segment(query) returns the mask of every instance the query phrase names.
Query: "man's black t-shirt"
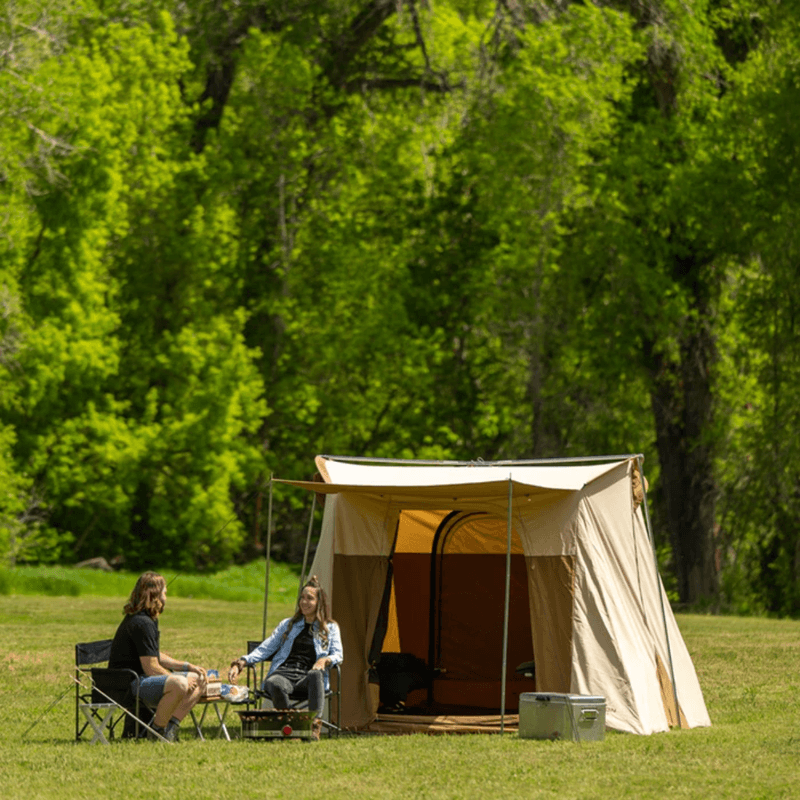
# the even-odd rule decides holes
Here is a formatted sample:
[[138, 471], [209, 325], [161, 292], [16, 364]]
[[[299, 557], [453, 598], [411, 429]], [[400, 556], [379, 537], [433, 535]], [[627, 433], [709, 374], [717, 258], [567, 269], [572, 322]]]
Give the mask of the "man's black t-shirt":
[[153, 619], [143, 610], [132, 615], [126, 615], [117, 630], [112, 642], [108, 664], [109, 668], [126, 668], [134, 670], [138, 675], [145, 675], [139, 658], [150, 656], [158, 658], [160, 653], [160, 641], [158, 625], [158, 621]]

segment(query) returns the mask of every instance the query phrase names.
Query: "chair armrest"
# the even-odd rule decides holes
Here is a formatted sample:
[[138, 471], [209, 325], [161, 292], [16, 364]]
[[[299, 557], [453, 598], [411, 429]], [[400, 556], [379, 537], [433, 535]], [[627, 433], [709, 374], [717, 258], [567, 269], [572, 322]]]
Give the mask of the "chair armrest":
[[[329, 668], [329, 672], [330, 686], [332, 692], [338, 692], [341, 686], [341, 665], [337, 663]], [[334, 689], [333, 681], [333, 677], [335, 673], [336, 677], [336, 686]]]
[[131, 705], [137, 700], [131, 688], [133, 681], [139, 677], [134, 670], [124, 668], [91, 668], [92, 682], [92, 703], [102, 703], [110, 700], [123, 706]]
[[246, 681], [246, 685], [248, 689], [248, 698], [245, 705], [249, 708], [252, 705], [257, 705], [257, 700], [267, 696], [261, 689], [259, 677], [258, 673], [260, 668], [262, 675], [261, 681], [263, 679], [265, 667], [271, 662], [267, 661], [263, 661], [255, 664], [245, 664]]

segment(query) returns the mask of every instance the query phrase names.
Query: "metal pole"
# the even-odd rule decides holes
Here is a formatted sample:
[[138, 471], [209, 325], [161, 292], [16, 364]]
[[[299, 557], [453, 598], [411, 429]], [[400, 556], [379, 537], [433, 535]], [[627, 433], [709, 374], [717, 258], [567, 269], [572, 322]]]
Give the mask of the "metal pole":
[[253, 536], [253, 545], [257, 550], [260, 540], [260, 521], [261, 517], [262, 495], [259, 490], [256, 495], [256, 505], [254, 525]]
[[305, 546], [303, 561], [300, 576], [300, 585], [298, 589], [298, 597], [299, 599], [306, 577], [306, 569], [312, 531], [313, 527], [316, 499], [316, 495], [312, 493], [312, 505]]
[[268, 600], [270, 565], [271, 543], [272, 519], [273, 483], [272, 474], [270, 474], [268, 504], [268, 512], [267, 529], [265, 549], [265, 580], [264, 603], [262, 633], [262, 641], [266, 639]]
[[[45, 715], [61, 701], [66, 695], [72, 691], [72, 686], [69, 686], [62, 695], [61, 695], [49, 705], [35, 721], [34, 723], [30, 725], [22, 735], [21, 738], [23, 740], [27, 737], [28, 733], [43, 719]], [[77, 735], [77, 725], [76, 727], [76, 737]]]
[[512, 479], [509, 475], [508, 493], [507, 538], [506, 570], [505, 589], [503, 643], [501, 686], [501, 734], [504, 734], [504, 723], [506, 688], [507, 653], [510, 604], [510, 581], [511, 559], [512, 515]]
[[673, 662], [663, 595], [660, 576], [658, 569], [657, 554], [654, 539], [651, 528], [645, 484], [645, 478], [643, 468], [643, 456], [639, 456], [637, 460], [640, 476], [643, 498], [642, 504], [647, 533], [651, 544], [657, 589], [659, 596], [667, 650], [671, 681], [673, 690], [678, 727], [682, 729], [680, 710]]

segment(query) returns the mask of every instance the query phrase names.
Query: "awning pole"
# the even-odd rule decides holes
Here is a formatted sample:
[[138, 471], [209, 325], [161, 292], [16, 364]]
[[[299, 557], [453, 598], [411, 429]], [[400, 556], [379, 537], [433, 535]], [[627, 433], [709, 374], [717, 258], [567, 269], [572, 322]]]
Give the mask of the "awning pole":
[[675, 711], [679, 728], [682, 728], [680, 710], [672, 655], [667, 620], [664, 603], [664, 593], [658, 568], [657, 553], [651, 527], [647, 499], [647, 493], [643, 465], [643, 457], [639, 456], [637, 460], [640, 476], [643, 499], [642, 504], [647, 533], [651, 544], [657, 589], [659, 596], [667, 650], [671, 680], [675, 704]]
[[300, 576], [300, 584], [298, 590], [298, 599], [302, 591], [302, 588], [306, 579], [306, 569], [311, 537], [313, 526], [316, 501], [316, 495], [312, 493], [312, 502], [311, 511], [308, 528], [303, 560]]
[[267, 531], [265, 549], [265, 580], [264, 601], [262, 634], [262, 641], [266, 639], [269, 583], [271, 544], [272, 518], [273, 484], [272, 473], [270, 473], [269, 485], [268, 510]]
[[504, 618], [501, 687], [501, 720], [500, 733], [504, 734], [504, 724], [506, 689], [507, 651], [510, 608], [510, 581], [511, 559], [512, 515], [512, 479], [509, 475], [508, 494], [507, 534], [506, 574], [505, 585]]

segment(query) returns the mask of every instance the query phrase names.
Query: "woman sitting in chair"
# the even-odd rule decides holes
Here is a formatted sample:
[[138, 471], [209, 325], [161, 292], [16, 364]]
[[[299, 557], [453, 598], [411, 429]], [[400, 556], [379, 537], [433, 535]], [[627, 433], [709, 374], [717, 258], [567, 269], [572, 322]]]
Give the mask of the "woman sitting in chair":
[[316, 576], [312, 576], [303, 587], [295, 614], [281, 621], [269, 637], [250, 653], [232, 662], [228, 675], [230, 683], [236, 683], [239, 675], [245, 668], [265, 660], [271, 660], [271, 666], [262, 688], [272, 701], [276, 709], [290, 708], [290, 699], [308, 699], [308, 709], [316, 712], [314, 731], [318, 736], [326, 691], [329, 686], [328, 669], [343, 662], [343, 653], [338, 625], [330, 618], [327, 597]]

